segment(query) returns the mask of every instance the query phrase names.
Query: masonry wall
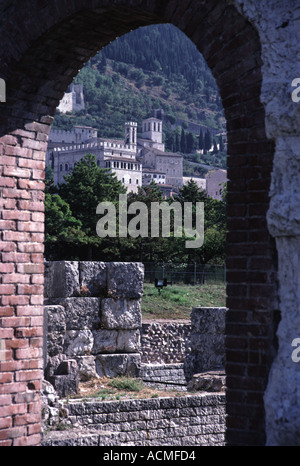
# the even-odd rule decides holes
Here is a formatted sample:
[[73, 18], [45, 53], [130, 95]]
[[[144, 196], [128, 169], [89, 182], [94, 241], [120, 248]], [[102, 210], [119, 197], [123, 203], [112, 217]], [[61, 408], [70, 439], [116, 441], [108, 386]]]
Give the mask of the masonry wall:
[[[206, 60], [219, 86], [227, 122], [228, 140], [228, 185], [227, 300], [226, 335], [227, 409], [227, 443], [237, 445], [281, 444], [292, 441], [299, 443], [300, 404], [296, 396], [298, 372], [289, 350], [299, 323], [299, 172], [299, 104], [291, 98], [293, 79], [298, 76], [299, 17], [296, 2], [248, 0], [183, 0], [150, 1], [96, 0], [62, 2], [56, 0], [34, 1], [29, 10], [22, 0], [0, 2], [0, 25], [2, 42], [0, 68], [1, 78], [6, 81], [7, 99], [0, 107], [1, 205], [1, 327], [1, 392], [0, 445], [37, 445], [40, 440], [40, 407], [39, 392], [42, 376], [43, 291], [44, 169], [48, 136], [57, 105], [78, 71], [88, 59], [109, 42], [137, 27], [168, 22], [180, 28], [195, 44]], [[292, 400], [286, 410], [286, 399]]]
[[167, 322], [154, 322], [143, 322], [141, 329], [141, 361], [146, 364], [153, 363], [174, 364], [183, 362], [185, 358], [190, 352], [190, 338], [191, 326], [190, 322], [183, 322], [177, 321]]
[[[106, 445], [163, 446], [225, 446], [225, 394], [206, 394], [208, 393], [195, 396], [134, 400], [124, 400], [120, 402], [98, 402], [92, 401], [88, 402], [72, 401], [65, 406], [65, 412], [64, 423], [76, 428], [75, 432], [70, 431], [63, 434], [48, 433], [44, 436], [43, 445], [48, 446], [79, 445], [83, 443], [87, 445], [101, 445], [101, 437], [106, 436]], [[109, 432], [113, 437], [113, 443], [109, 443]]]
[[141, 363], [140, 346], [141, 306], [144, 278], [144, 269], [141, 263], [115, 263], [75, 261], [58, 261], [45, 263], [45, 326], [44, 333], [46, 354], [45, 359], [45, 377], [54, 387], [59, 395], [64, 396], [78, 392], [78, 383], [96, 377], [139, 376]]

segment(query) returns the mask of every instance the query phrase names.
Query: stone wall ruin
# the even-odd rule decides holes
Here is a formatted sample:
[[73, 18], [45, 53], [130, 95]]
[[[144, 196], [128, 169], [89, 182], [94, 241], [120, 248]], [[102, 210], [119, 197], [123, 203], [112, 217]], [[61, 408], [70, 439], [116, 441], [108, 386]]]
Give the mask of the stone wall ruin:
[[141, 299], [143, 291], [144, 268], [140, 263], [115, 263], [93, 262], [58, 261], [45, 263], [45, 333], [47, 355], [45, 363], [45, 379], [50, 381], [59, 395], [64, 396], [78, 391], [78, 383], [93, 377], [111, 377], [125, 375], [135, 377], [139, 376], [141, 361], [140, 349]]

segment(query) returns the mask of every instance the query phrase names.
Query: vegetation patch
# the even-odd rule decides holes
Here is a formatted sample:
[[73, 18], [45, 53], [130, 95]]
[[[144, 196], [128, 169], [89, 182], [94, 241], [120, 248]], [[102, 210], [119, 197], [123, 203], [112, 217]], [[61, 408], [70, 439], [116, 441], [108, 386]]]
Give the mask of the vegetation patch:
[[94, 379], [79, 384], [79, 390], [78, 394], [73, 396], [72, 398], [87, 400], [91, 398], [103, 401], [115, 401], [129, 399], [151, 398], [164, 397], [171, 397], [186, 396], [186, 392], [180, 392], [176, 389], [172, 390], [161, 390], [146, 386], [140, 379], [128, 377], [118, 377], [112, 378], [102, 377], [104, 378]]
[[225, 284], [207, 284], [194, 286], [188, 285], [176, 285], [168, 286], [162, 290], [160, 294], [153, 284], [145, 283], [144, 288], [144, 292], [142, 302], [142, 313], [143, 319], [184, 319], [189, 320], [191, 312], [193, 307], [226, 307], [226, 289]]

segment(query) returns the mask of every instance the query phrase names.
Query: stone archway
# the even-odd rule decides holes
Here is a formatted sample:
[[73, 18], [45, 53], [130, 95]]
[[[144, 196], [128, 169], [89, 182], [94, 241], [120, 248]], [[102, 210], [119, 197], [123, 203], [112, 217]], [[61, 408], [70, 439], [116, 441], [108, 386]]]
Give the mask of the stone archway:
[[266, 137], [264, 108], [260, 100], [262, 82], [260, 37], [247, 18], [226, 0], [166, 0], [162, 1], [124, 0], [96, 0], [63, 2], [52, 0], [41, 2], [34, 0], [29, 10], [22, 1], [1, 3], [1, 22], [3, 46], [0, 72], [7, 85], [7, 102], [0, 107], [1, 203], [2, 255], [0, 288], [2, 293], [0, 337], [5, 344], [5, 351], [1, 353], [2, 408], [0, 422], [0, 445], [37, 445], [40, 441], [40, 406], [38, 394], [42, 377], [43, 287], [43, 228], [44, 222], [43, 185], [45, 153], [50, 126], [56, 107], [64, 92], [85, 61], [110, 41], [134, 28], [150, 24], [168, 22], [178, 27], [188, 35], [202, 53], [218, 83], [227, 121], [228, 137], [228, 241], [227, 252], [228, 308], [226, 332], [227, 410], [227, 444], [257, 445], [265, 443], [264, 393], [268, 378], [269, 369], [275, 353], [273, 346], [274, 328], [274, 310], [277, 296], [275, 247], [267, 229], [266, 215], [269, 207], [269, 189], [275, 144]]

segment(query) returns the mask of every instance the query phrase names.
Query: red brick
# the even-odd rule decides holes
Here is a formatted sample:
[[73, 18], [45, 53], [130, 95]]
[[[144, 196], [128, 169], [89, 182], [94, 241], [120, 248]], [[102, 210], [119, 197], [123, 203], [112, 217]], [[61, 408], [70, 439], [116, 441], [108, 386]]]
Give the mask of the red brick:
[[44, 182], [42, 181], [31, 180], [25, 179], [19, 179], [18, 182], [18, 187], [21, 189], [41, 190], [44, 190], [45, 186]]
[[0, 242], [0, 252], [12, 252], [16, 250], [16, 244], [11, 242], [1, 241]]
[[31, 171], [27, 169], [25, 169], [14, 167], [4, 166], [4, 168], [3, 172], [4, 176], [9, 176], [23, 178], [30, 178], [31, 175]]
[[23, 295], [29, 295], [33, 294], [42, 295], [43, 293], [43, 287], [39, 285], [33, 285], [23, 284], [19, 284], [17, 288], [18, 294]]
[[17, 271], [18, 273], [33, 274], [43, 274], [44, 272], [44, 265], [42, 264], [35, 264], [30, 263], [26, 264], [17, 264]]
[[42, 378], [41, 377], [41, 371], [39, 370], [33, 371], [20, 371], [16, 372], [15, 377], [17, 382], [25, 381], [29, 381]]
[[23, 222], [19, 221], [17, 224], [17, 227], [18, 231], [37, 232], [43, 232], [44, 230], [44, 223], [38, 222]]
[[28, 243], [18, 243], [18, 251], [26, 253], [43, 253], [44, 251], [44, 245], [41, 243], [36, 243], [30, 242]]
[[6, 146], [5, 149], [5, 154], [12, 156], [19, 156], [23, 157], [32, 158], [32, 149], [25, 148], [16, 146]]
[[[0, 306], [0, 317], [9, 316], [13, 316], [14, 314], [14, 308], [10, 306]], [[1, 333], [1, 328], [0, 330], [0, 335]]]
[[[30, 192], [29, 192], [25, 190], [13, 189], [9, 188], [5, 188], [2, 192], [3, 197], [7, 198], [20, 199], [30, 199], [31, 197]], [[22, 209], [20, 210], [28, 210], [26, 209], [20, 208]]]
[[6, 241], [25, 242], [29, 241], [31, 240], [31, 236], [30, 233], [26, 232], [10, 231], [6, 231], [4, 232], [3, 233], [3, 240]]
[[15, 284], [22, 283], [29, 283], [30, 281], [30, 276], [25, 274], [21, 274], [14, 273], [10, 274], [4, 275], [2, 279], [3, 283], [17, 283]]
[[3, 253], [2, 256], [2, 261], [5, 262], [12, 262], [16, 263], [23, 262], [23, 263], [31, 261], [30, 260], [30, 255], [28, 254], [15, 252], [12, 252], [8, 253]]
[[40, 444], [41, 440], [41, 436], [40, 434], [38, 435], [30, 435], [25, 437], [14, 439], [14, 441], [13, 446], [35, 446]]
[[24, 168], [30, 168], [34, 169], [43, 170], [45, 165], [44, 162], [40, 161], [38, 161], [26, 158], [20, 158], [18, 161], [18, 166]]
[[4, 146], [7, 145], [12, 145], [16, 146], [18, 143], [18, 141], [16, 137], [9, 135], [5, 135], [0, 138], [0, 143], [4, 144]]
[[19, 207], [21, 210], [38, 211], [44, 212], [44, 203], [42, 202], [34, 202], [26, 200], [19, 200], [18, 203]]
[[28, 305], [29, 303], [29, 296], [6, 296], [6, 295], [2, 297], [2, 305], [6, 306], [21, 305]]
[[1, 161], [2, 165], [15, 166], [17, 165], [16, 159], [15, 157], [2, 155], [1, 157]]
[[0, 284], [0, 294], [5, 295], [14, 294], [15, 290], [15, 289], [14, 285], [8, 284]]
[[16, 228], [16, 222], [8, 220], [0, 220], [0, 230], [15, 230]]
[[30, 214], [29, 212], [17, 211], [8, 211], [8, 210], [2, 212], [2, 218], [6, 220], [12, 219], [16, 220], [29, 221], [30, 219]]
[[16, 180], [13, 178], [9, 177], [5, 177], [1, 176], [0, 179], [0, 187], [7, 187], [14, 188], [16, 185]]
[[9, 328], [22, 327], [30, 325], [30, 321], [29, 317], [5, 317], [7, 318], [2, 318], [2, 324], [3, 328]]
[[40, 348], [28, 348], [26, 349], [18, 349], [15, 351], [15, 355], [16, 359], [23, 359], [34, 358], [38, 358], [42, 357], [42, 349]]
[[15, 269], [15, 267], [13, 263], [0, 263], [0, 273], [13, 273]]

